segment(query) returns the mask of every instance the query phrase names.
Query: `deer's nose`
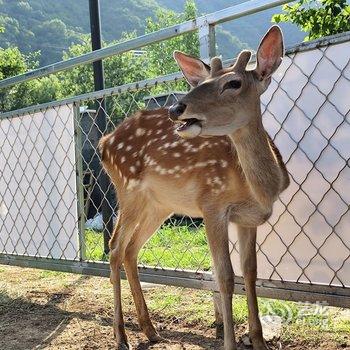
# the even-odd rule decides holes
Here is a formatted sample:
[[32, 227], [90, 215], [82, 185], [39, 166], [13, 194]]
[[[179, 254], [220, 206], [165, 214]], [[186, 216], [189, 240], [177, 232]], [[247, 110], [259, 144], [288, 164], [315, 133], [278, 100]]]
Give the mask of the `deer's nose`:
[[174, 121], [178, 120], [178, 117], [182, 115], [184, 112], [187, 106], [183, 103], [182, 102], [178, 102], [174, 104], [169, 108], [169, 116], [172, 121]]

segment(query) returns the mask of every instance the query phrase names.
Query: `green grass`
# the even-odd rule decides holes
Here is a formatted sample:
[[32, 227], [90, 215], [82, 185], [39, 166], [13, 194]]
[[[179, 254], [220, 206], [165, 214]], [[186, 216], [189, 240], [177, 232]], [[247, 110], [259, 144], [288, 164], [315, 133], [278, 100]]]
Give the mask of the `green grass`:
[[[209, 270], [211, 265], [209, 252], [206, 240], [205, 232], [203, 225], [196, 228], [192, 228], [188, 226], [176, 226], [168, 224], [162, 226], [155, 235], [154, 234], [141, 251], [139, 255], [139, 263], [145, 265], [172, 268], [202, 270]], [[85, 230], [86, 258], [93, 261], [108, 260], [103, 251], [103, 237], [102, 233], [91, 230]]]
[[[330, 340], [336, 342], [340, 347], [345, 344], [349, 344], [350, 324], [350, 319], [344, 319], [340, 315], [344, 310], [338, 308], [324, 307], [313, 304], [301, 303], [262, 298], [258, 298], [259, 306], [261, 316], [270, 315], [277, 315], [281, 317], [283, 321], [283, 328], [281, 340], [289, 342], [298, 341], [302, 341], [311, 342], [310, 348], [314, 348], [315, 344]], [[164, 316], [171, 319], [174, 318], [181, 320], [186, 320], [187, 323], [200, 324], [208, 328], [213, 322], [214, 318], [213, 309], [212, 294], [207, 291], [195, 290], [163, 286], [165, 287], [147, 291], [149, 308], [154, 312], [160, 313]], [[235, 295], [233, 302], [233, 315], [236, 326], [247, 324], [248, 313], [246, 299], [244, 296]]]

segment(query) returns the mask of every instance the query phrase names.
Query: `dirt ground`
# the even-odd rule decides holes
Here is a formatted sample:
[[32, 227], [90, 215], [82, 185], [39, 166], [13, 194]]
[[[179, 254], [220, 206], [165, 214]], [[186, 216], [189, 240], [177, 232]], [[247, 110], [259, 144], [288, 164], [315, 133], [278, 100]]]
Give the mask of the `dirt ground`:
[[[109, 283], [106, 278], [100, 278], [58, 273], [29, 269], [0, 266], [0, 350], [52, 349], [116, 349], [112, 334], [112, 295]], [[182, 308], [190, 307], [194, 302], [200, 302], [200, 298], [207, 298], [205, 294], [201, 294], [192, 300], [189, 290], [180, 291], [182, 298], [177, 310], [169, 310], [169, 304], [162, 304], [161, 296], [158, 304], [151, 302], [151, 316], [161, 336], [168, 340], [168, 343], [150, 344], [139, 330], [131, 297], [126, 283], [124, 283], [123, 302], [127, 332], [132, 349], [177, 349], [221, 349], [223, 344], [215, 338], [215, 328], [195, 319], [195, 315], [191, 315], [191, 309], [186, 317], [178, 311]], [[276, 341], [270, 345], [272, 350], [283, 349], [314, 349], [331, 350], [349, 348], [346, 343], [339, 343], [327, 340], [312, 340], [305, 338], [286, 341]], [[158, 298], [154, 288], [145, 291], [147, 301]], [[160, 287], [168, 293], [179, 293], [179, 288]], [[246, 325], [242, 324], [237, 327], [238, 339], [245, 331]], [[240, 342], [239, 349], [251, 349]], [[203, 310], [209, 314], [208, 318], [212, 317], [212, 310]]]

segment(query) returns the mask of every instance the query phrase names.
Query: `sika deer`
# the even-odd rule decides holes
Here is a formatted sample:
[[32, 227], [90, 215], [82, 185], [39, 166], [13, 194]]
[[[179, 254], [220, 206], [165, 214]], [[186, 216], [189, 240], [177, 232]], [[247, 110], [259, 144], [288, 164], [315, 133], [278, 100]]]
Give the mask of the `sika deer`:
[[161, 340], [151, 322], [138, 277], [137, 258], [140, 249], [166, 218], [174, 213], [204, 218], [207, 235], [221, 298], [224, 329], [224, 349], [229, 350], [236, 349], [232, 311], [232, 297], [234, 286], [234, 275], [230, 260], [228, 244], [228, 222], [237, 224], [242, 268], [245, 281], [249, 312], [250, 336], [255, 350], [268, 350], [263, 338], [261, 324], [259, 319], [255, 284], [257, 275], [256, 256], [256, 236], [257, 226], [265, 222], [271, 214], [273, 204], [277, 197], [289, 184], [288, 175], [279, 152], [263, 128], [260, 106], [260, 96], [270, 84], [271, 76], [281, 63], [283, 54], [283, 38], [279, 27], [273, 26], [264, 37], [257, 52], [257, 67], [253, 70], [245, 69], [251, 57], [250, 51], [242, 51], [234, 65], [224, 69], [219, 58], [212, 58], [210, 67], [198, 59], [175, 51], [174, 56], [188, 82], [193, 88], [182, 100], [169, 108], [152, 111], [140, 111], [120, 124], [114, 132], [102, 138], [100, 144], [103, 165], [114, 183], [120, 204], [117, 223], [110, 244], [111, 281], [113, 285], [115, 306], [114, 331], [119, 349], [129, 349], [123, 321], [121, 299], [120, 266], [124, 265], [136, 306], [140, 326], [150, 341]]

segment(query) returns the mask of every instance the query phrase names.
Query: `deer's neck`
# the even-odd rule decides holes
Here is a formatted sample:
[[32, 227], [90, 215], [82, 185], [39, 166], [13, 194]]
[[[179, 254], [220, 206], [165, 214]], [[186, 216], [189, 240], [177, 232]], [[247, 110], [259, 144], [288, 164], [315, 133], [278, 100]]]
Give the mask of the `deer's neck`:
[[240, 164], [253, 197], [262, 207], [270, 207], [281, 191], [283, 179], [283, 173], [275, 154], [271, 148], [266, 132], [263, 127], [261, 117], [257, 118], [252, 118], [251, 122], [230, 135], [231, 139], [235, 146]]

